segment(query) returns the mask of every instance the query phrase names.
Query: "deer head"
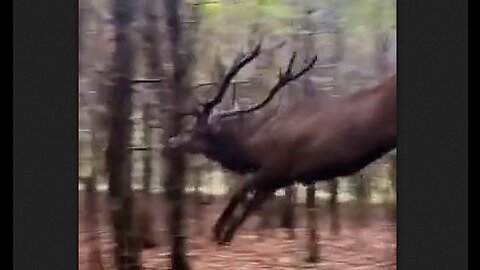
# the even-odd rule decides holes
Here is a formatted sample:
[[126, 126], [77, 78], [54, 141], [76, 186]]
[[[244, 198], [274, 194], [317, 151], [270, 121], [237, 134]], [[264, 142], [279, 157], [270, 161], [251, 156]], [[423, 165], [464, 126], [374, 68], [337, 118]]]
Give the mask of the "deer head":
[[[193, 126], [191, 129], [177, 137], [169, 139], [169, 147], [186, 150], [187, 152], [195, 154], [200, 153], [204, 154], [210, 158], [220, 162], [228, 168], [240, 173], [244, 170], [251, 170], [244, 167], [255, 167], [247, 158], [242, 156], [242, 141], [241, 134], [237, 134], [240, 129], [248, 128], [255, 129], [258, 125], [267, 120], [268, 115], [263, 115], [255, 119], [251, 119], [252, 113], [260, 109], [268, 104], [279, 90], [290, 82], [299, 78], [313, 67], [317, 59], [317, 55], [312, 59], [297, 73], [292, 72], [296, 56], [294, 51], [284, 72], [280, 70], [276, 84], [270, 90], [266, 98], [261, 102], [246, 109], [240, 109], [236, 108], [229, 111], [219, 111], [215, 108], [221, 103], [232, 80], [242, 68], [259, 56], [261, 52], [261, 42], [252, 51], [246, 54], [242, 52], [237, 55], [232, 65], [218, 84], [215, 96], [209, 101], [204, 103], [198, 102], [198, 107], [185, 114], [194, 117]], [[224, 163], [242, 163], [243, 165], [238, 164], [230, 166]], [[238, 120], [242, 118], [242, 125]], [[236, 166], [243, 167], [236, 170]], [[227, 159], [234, 159], [237, 161], [229, 160]]]

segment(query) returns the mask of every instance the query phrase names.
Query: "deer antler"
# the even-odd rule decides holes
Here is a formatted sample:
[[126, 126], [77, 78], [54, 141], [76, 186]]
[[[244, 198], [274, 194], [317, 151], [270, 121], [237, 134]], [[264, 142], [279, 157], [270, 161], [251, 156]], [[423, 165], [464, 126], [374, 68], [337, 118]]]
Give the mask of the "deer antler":
[[221, 83], [219, 84], [216, 96], [211, 100], [203, 105], [204, 108], [203, 111], [204, 114], [209, 114], [215, 106], [219, 104], [224, 96], [226, 92], [231, 81], [240, 70], [246, 65], [253, 60], [260, 54], [261, 50], [261, 41], [255, 48], [254, 50], [247, 54], [241, 52], [238, 54], [229, 70], [224, 77]]
[[239, 114], [252, 112], [257, 110], [263, 107], [271, 101], [276, 93], [284, 86], [290, 82], [299, 78], [300, 77], [312, 68], [317, 60], [317, 55], [301, 70], [297, 74], [292, 74], [293, 64], [296, 57], [295, 51], [290, 58], [289, 63], [285, 72], [279, 71], [277, 83], [273, 87], [269, 92], [268, 96], [262, 102], [247, 109], [243, 110], [237, 110], [225, 112], [219, 114], [220, 118], [232, 116]]

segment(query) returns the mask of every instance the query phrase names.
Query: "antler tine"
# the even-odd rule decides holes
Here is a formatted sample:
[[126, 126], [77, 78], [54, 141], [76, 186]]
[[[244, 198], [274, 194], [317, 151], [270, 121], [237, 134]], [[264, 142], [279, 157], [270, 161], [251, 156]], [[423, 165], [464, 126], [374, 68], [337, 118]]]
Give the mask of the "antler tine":
[[234, 59], [232, 65], [232, 67], [239, 64], [242, 60], [243, 59], [245, 58], [245, 53], [243, 52], [239, 52], [235, 58]]
[[302, 70], [292, 77], [290, 81], [298, 79], [300, 77], [312, 68], [313, 68], [314, 65], [318, 58], [316, 54], [312, 60], [311, 60], [309, 64], [305, 66]]
[[291, 57], [289, 61], [289, 63], [287, 67], [286, 73], [285, 73], [286, 75], [291, 74], [293, 67], [293, 65], [295, 61], [296, 56], [296, 52], [293, 52]]
[[263, 107], [271, 101], [276, 93], [284, 86], [290, 82], [299, 78], [300, 77], [313, 67], [317, 59], [317, 55], [300, 71], [292, 76], [291, 69], [293, 65], [293, 61], [291, 61], [295, 59], [295, 54], [294, 52], [291, 58], [290, 57], [289, 65], [286, 71], [283, 73], [280, 72], [278, 80], [276, 84], [272, 88], [269, 92], [268, 96], [260, 103], [249, 108], [244, 110], [236, 110], [222, 113], [219, 117], [227, 117], [232, 116], [243, 113], [247, 113], [255, 111]]
[[223, 80], [219, 86], [216, 96], [210, 101], [205, 104], [204, 109], [204, 113], [210, 113], [214, 106], [220, 103], [231, 81], [238, 73], [243, 67], [253, 60], [260, 54], [261, 50], [261, 42], [257, 44], [254, 50], [247, 54], [241, 53], [238, 54], [229, 70], [224, 77]]

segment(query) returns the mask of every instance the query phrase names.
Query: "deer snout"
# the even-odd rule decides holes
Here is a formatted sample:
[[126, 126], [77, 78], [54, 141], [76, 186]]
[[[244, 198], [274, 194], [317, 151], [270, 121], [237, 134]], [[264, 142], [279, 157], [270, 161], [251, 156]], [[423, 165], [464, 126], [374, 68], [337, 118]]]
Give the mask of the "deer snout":
[[173, 148], [177, 148], [181, 147], [181, 146], [186, 144], [189, 140], [189, 139], [187, 136], [183, 135], [177, 135], [179, 136], [169, 138], [168, 143], [168, 147]]

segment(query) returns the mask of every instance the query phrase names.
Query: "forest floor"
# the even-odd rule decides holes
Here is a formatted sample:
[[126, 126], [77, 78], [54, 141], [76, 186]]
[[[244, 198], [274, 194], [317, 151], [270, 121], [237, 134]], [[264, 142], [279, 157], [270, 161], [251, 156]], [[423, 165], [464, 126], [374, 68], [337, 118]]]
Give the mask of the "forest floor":
[[[193, 269], [294, 269], [357, 270], [396, 269], [396, 224], [386, 210], [378, 207], [369, 207], [365, 221], [360, 223], [352, 207], [343, 205], [340, 207], [341, 223], [341, 230], [338, 236], [330, 234], [328, 213], [319, 205], [318, 217], [319, 263], [306, 263], [307, 251], [307, 243], [305, 213], [305, 209], [302, 205], [297, 207], [297, 222], [295, 232], [296, 238], [289, 241], [284, 228], [274, 228], [258, 230], [259, 219], [258, 215], [251, 217], [239, 230], [231, 245], [226, 247], [217, 245], [210, 241], [211, 237], [210, 230], [221, 210], [225, 205], [226, 201], [216, 201], [215, 203], [204, 207], [200, 221], [189, 217], [187, 224], [187, 239], [188, 259]], [[111, 228], [108, 224], [108, 213], [100, 209], [99, 224], [97, 231], [100, 241], [99, 246], [103, 268], [92, 267], [96, 262], [89, 262], [88, 252], [91, 248], [88, 238], [91, 232], [86, 231], [83, 211], [80, 209], [79, 222], [79, 270], [106, 269], [113, 269]], [[156, 228], [159, 236], [157, 240], [161, 244], [156, 248], [142, 251], [141, 258], [144, 269], [169, 269], [168, 247], [164, 244], [167, 240], [164, 223], [162, 219], [161, 207], [156, 207]], [[202, 228], [205, 233], [198, 232]], [[272, 223], [278, 223], [276, 218]]]

